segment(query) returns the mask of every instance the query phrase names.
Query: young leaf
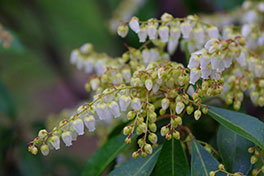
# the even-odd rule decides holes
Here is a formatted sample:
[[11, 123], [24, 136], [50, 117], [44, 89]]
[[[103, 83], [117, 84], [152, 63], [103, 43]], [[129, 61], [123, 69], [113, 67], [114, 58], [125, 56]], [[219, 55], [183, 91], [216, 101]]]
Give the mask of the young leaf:
[[149, 155], [145, 158], [139, 157], [135, 159], [131, 159], [128, 161], [122, 164], [110, 173], [109, 176], [121, 176], [125, 175], [130, 176], [149, 176], [151, 173], [156, 163], [159, 156], [160, 152], [162, 148], [162, 145], [159, 146], [153, 150], [153, 153]]
[[249, 115], [224, 109], [211, 106], [210, 105], [208, 114], [222, 125], [245, 138], [251, 141], [263, 149], [264, 149], [264, 123], [253, 117]]
[[93, 176], [97, 176], [101, 174], [105, 169], [117, 156], [117, 155], [125, 149], [127, 145], [124, 141], [125, 139], [125, 135], [124, 137], [123, 133], [112, 138], [103, 145], [88, 161], [82, 173], [83, 176], [91, 175]]
[[159, 157], [157, 163], [154, 174], [158, 176], [163, 175], [170, 176], [168, 175], [175, 176], [184, 176], [188, 175], [189, 169], [188, 162], [185, 154], [180, 141], [173, 138], [169, 141], [165, 141]]
[[[192, 142], [191, 161], [191, 176], [209, 176], [209, 174], [211, 171], [215, 171], [219, 169], [218, 168], [219, 162], [206, 150], [194, 139]], [[221, 173], [217, 173], [216, 176], [222, 176], [225, 174]]]
[[237, 134], [222, 126], [218, 129], [217, 138], [217, 144], [219, 151], [221, 157], [225, 166], [226, 170], [233, 173], [236, 172], [241, 172], [247, 175], [251, 168], [250, 159], [251, 154], [248, 153], [248, 148], [249, 148], [255, 145], [254, 144], [246, 139]]

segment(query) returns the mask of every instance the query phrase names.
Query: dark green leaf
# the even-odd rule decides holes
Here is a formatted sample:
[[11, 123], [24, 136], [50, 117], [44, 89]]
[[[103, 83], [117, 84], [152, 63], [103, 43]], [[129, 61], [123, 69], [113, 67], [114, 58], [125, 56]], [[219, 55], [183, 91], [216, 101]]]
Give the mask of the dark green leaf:
[[131, 159], [128, 161], [122, 164], [110, 173], [109, 176], [149, 176], [151, 173], [156, 163], [159, 156], [160, 152], [162, 148], [162, 145], [161, 145], [154, 149], [152, 154], [145, 158], [142, 158], [141, 156], [135, 159]]
[[251, 154], [248, 153], [248, 148], [254, 146], [254, 144], [246, 139], [237, 134], [222, 126], [220, 126], [217, 136], [217, 144], [219, 152], [225, 166], [226, 170], [233, 173], [236, 172], [241, 172], [247, 175], [251, 168], [250, 159]]
[[[211, 171], [215, 171], [219, 169], [218, 168], [219, 162], [206, 150], [194, 139], [193, 138], [192, 144], [192, 148], [191, 157], [192, 155], [191, 162], [191, 176], [209, 176], [209, 174]], [[220, 176], [225, 175], [222, 173], [217, 173], [216, 176]]]
[[87, 163], [82, 173], [83, 176], [96, 176], [101, 174], [112, 161], [116, 158], [118, 154], [124, 150], [127, 146], [127, 144], [123, 141], [125, 140], [125, 136], [122, 134], [119, 135], [112, 138], [103, 145], [90, 159]]
[[168, 175], [175, 176], [184, 176], [188, 175], [189, 170], [188, 161], [185, 154], [180, 141], [173, 138], [169, 141], [165, 141], [165, 142], [161, 151], [161, 153], [158, 159], [154, 174], [158, 176], [163, 175], [170, 176]]
[[15, 118], [15, 114], [14, 105], [11, 98], [9, 93], [7, 89], [1, 81], [0, 82], [0, 114], [3, 113], [5, 115], [14, 119]]
[[222, 125], [240, 135], [251, 141], [263, 149], [264, 149], [264, 123], [260, 121], [256, 118], [249, 115], [220, 108], [210, 106], [208, 114]]
[[236, 7], [241, 6], [241, 5], [244, 0], [210, 0], [213, 2], [219, 7], [224, 10], [230, 10]]

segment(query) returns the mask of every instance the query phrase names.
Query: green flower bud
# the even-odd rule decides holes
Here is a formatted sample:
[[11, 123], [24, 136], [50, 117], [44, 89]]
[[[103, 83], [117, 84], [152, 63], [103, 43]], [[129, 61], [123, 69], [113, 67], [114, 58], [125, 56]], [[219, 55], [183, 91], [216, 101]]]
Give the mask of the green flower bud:
[[258, 171], [257, 169], [253, 169], [252, 171], [252, 175], [255, 176], [257, 175]]
[[165, 110], [161, 109], [160, 108], [159, 113], [161, 115], [163, 115], [167, 112]]
[[144, 158], [145, 158], [149, 155], [145, 152], [141, 152], [141, 156]]
[[129, 144], [131, 143], [131, 138], [128, 138], [128, 136], [125, 140], [126, 143]]
[[222, 171], [225, 170], [225, 169], [223, 164], [219, 164], [218, 167], [218, 169]]
[[132, 156], [134, 159], [138, 157], [139, 155], [139, 153], [137, 152], [133, 152]]
[[240, 101], [235, 101], [233, 107], [234, 109], [238, 111], [240, 109], [241, 103]]
[[208, 113], [208, 109], [209, 108], [206, 107], [202, 108], [202, 110], [203, 114], [207, 114]]
[[145, 86], [148, 91], [150, 91], [152, 89], [153, 85], [152, 80], [151, 79], [147, 79], [145, 82]]
[[169, 128], [165, 126], [164, 125], [161, 129], [161, 136], [164, 136], [169, 133]]
[[156, 132], [157, 131], [157, 127], [155, 123], [149, 123], [149, 128], [152, 132]]
[[192, 94], [193, 101], [194, 100], [195, 100], [199, 97], [198, 92], [197, 94], [196, 92]]
[[252, 156], [251, 156], [250, 160], [251, 164], [255, 164], [258, 160], [258, 158], [254, 155]]
[[34, 139], [34, 144], [38, 146], [40, 145], [42, 141], [40, 137]]
[[137, 135], [141, 135], [143, 132], [143, 130], [141, 126], [139, 125], [136, 130]]
[[118, 35], [122, 37], [122, 38], [126, 37], [127, 34], [129, 29], [127, 25], [120, 25], [117, 30]]
[[142, 123], [138, 126], [141, 126], [139, 127], [143, 129], [142, 130], [145, 134], [147, 131], [147, 127], [146, 123], [142, 122], [144, 123]]
[[150, 144], [146, 144], [144, 147], [145, 152], [148, 154], [152, 154], [152, 148]]
[[173, 132], [173, 138], [175, 138], [177, 140], [181, 139], [180, 138], [180, 133], [178, 131], [174, 131], [176, 132]]
[[195, 120], [199, 120], [199, 119], [201, 116], [201, 111], [200, 110], [197, 110], [194, 112], [194, 116]]
[[151, 133], [148, 135], [148, 139], [152, 144], [156, 144], [158, 139], [156, 134], [155, 133]]
[[150, 123], [152, 123], [156, 122], [157, 116], [157, 114], [155, 112], [151, 111], [149, 113], [149, 119]]
[[191, 115], [194, 110], [193, 106], [190, 105], [186, 107], [188, 108], [185, 110], [187, 110], [187, 114], [190, 115]]
[[35, 155], [39, 152], [38, 151], [37, 147], [33, 146], [32, 145], [31, 152], [31, 153]]
[[132, 129], [130, 128], [132, 127], [127, 126], [123, 128], [123, 134], [126, 135], [130, 134]]
[[127, 115], [127, 119], [129, 120], [133, 120], [135, 118], [136, 114], [136, 112], [134, 111], [129, 111]]
[[45, 156], [47, 156], [49, 153], [49, 149], [48, 145], [44, 144], [40, 147], [41, 153]]
[[41, 130], [40, 130], [38, 134], [39, 137], [42, 138], [48, 134], [47, 130], [45, 129]]
[[253, 153], [255, 151], [254, 147], [250, 147], [249, 149], [248, 147], [248, 152], [251, 153]]
[[140, 148], [141, 147], [144, 145], [144, 139], [142, 138], [140, 138], [137, 142]]
[[202, 89], [205, 90], [207, 90], [209, 85], [208, 81], [203, 81], [202, 85]]
[[161, 102], [162, 109], [165, 110], [169, 107], [170, 101], [168, 98], [163, 98]]
[[208, 174], [211, 176], [215, 176], [215, 171], [212, 171]]
[[238, 172], [237, 172], [232, 175], [234, 176], [240, 176], [242, 175]]
[[166, 137], [164, 137], [168, 140], [171, 140], [172, 136], [171, 134], [166, 134]]

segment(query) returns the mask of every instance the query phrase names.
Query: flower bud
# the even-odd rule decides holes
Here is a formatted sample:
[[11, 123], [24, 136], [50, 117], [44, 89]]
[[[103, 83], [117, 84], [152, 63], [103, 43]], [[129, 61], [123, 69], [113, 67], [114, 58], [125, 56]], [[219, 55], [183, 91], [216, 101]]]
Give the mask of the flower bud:
[[143, 130], [141, 126], [138, 126], [136, 129], [136, 131], [137, 135], [141, 135], [143, 132]]
[[150, 133], [148, 137], [148, 139], [152, 144], [156, 144], [158, 139], [156, 134], [154, 133]]
[[33, 146], [32, 145], [31, 152], [31, 153], [35, 155], [39, 152], [38, 151], [37, 147]]
[[185, 106], [182, 102], [178, 102], [176, 105], [176, 113], [179, 114], [182, 112], [185, 107]]
[[172, 136], [171, 134], [166, 134], [166, 137], [164, 137], [168, 140], [171, 140]]
[[215, 176], [215, 172], [213, 171], [212, 170], [209, 174], [209, 176]]
[[250, 147], [249, 149], [248, 147], [248, 152], [251, 153], [253, 153], [255, 151], [254, 147]]
[[145, 152], [141, 152], [141, 156], [144, 158], [145, 158], [149, 155]]
[[165, 110], [169, 107], [170, 101], [168, 98], [163, 98], [161, 102], [162, 109]]
[[142, 122], [144, 123], [142, 123], [139, 125], [143, 132], [146, 133], [147, 131], [147, 127], [146, 123]]
[[192, 113], [194, 110], [193, 106], [189, 105], [186, 110], [187, 110], [187, 114], [189, 115], [192, 114]]
[[56, 150], [60, 149], [60, 140], [58, 136], [54, 135], [49, 139], [51, 140], [49, 140], [52, 145]]
[[129, 29], [127, 25], [120, 25], [117, 30], [118, 35], [122, 37], [123, 38], [127, 36], [128, 32]]
[[139, 154], [138, 152], [133, 152], [132, 157], [133, 158], [135, 159], [136, 158], [140, 155]]
[[141, 107], [141, 103], [139, 98], [133, 98], [131, 105], [131, 107], [135, 110], [139, 110]]
[[131, 138], [128, 138], [128, 136], [125, 140], [126, 143], [129, 144], [131, 143]]
[[199, 120], [199, 119], [201, 116], [201, 111], [200, 110], [197, 110], [194, 112], [194, 116], [195, 120]]
[[163, 115], [167, 112], [165, 110], [161, 109], [160, 108], [159, 113], [161, 115]]
[[161, 136], [164, 136], [169, 133], [169, 131], [168, 127], [164, 126], [161, 128]]
[[126, 135], [130, 134], [132, 129], [130, 128], [132, 127], [127, 126], [123, 128], [123, 134]]
[[168, 26], [164, 25], [163, 25], [161, 26], [160, 26], [158, 31], [159, 35], [160, 38], [162, 42], [168, 42], [169, 34], [169, 30]]
[[250, 162], [251, 164], [255, 164], [258, 160], [258, 159], [254, 154], [252, 157], [251, 155]]
[[149, 113], [149, 122], [152, 123], [156, 122], [157, 116], [157, 114], [155, 112], [151, 111]]
[[121, 115], [119, 107], [120, 106], [116, 103], [118, 102], [113, 101], [109, 104], [108, 108], [109, 106], [109, 110], [112, 115], [116, 118], [120, 117]]
[[79, 134], [77, 135], [83, 135], [84, 133], [84, 126], [83, 121], [79, 118], [77, 119], [72, 122], [74, 130]]
[[128, 96], [122, 95], [119, 99], [120, 110], [122, 111], [126, 111], [131, 101], [131, 98]]
[[44, 144], [40, 147], [41, 153], [45, 156], [47, 156], [49, 153], [49, 149], [48, 145]]
[[152, 148], [150, 144], [146, 144], [144, 147], [145, 152], [149, 154], [152, 154]]
[[144, 145], [144, 141], [143, 138], [140, 138], [137, 143], [138, 143], [139, 147], [142, 147]]
[[175, 138], [177, 140], [181, 139], [180, 138], [180, 133], [178, 131], [174, 131], [176, 132], [173, 132], [173, 138]]
[[145, 82], [145, 86], [148, 91], [150, 91], [152, 88], [153, 84], [151, 79], [147, 79]]
[[222, 171], [225, 170], [225, 169], [223, 164], [219, 164], [218, 167], [218, 169]]
[[45, 129], [43, 129], [39, 131], [38, 135], [41, 139], [42, 138], [48, 134], [47, 130]]
[[207, 114], [208, 113], [208, 109], [209, 108], [206, 107], [202, 108], [202, 110], [203, 114]]
[[152, 132], [156, 132], [157, 131], [157, 127], [155, 123], [149, 123], [149, 128]]
[[135, 111], [129, 111], [127, 115], [127, 119], [129, 120], [133, 120], [134, 119], [136, 115]]

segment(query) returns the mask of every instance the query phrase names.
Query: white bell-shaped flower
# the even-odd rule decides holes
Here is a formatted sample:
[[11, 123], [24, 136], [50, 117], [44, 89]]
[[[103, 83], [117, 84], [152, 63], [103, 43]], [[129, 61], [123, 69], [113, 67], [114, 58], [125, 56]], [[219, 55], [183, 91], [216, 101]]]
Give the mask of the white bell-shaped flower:
[[158, 59], [160, 55], [159, 56], [159, 51], [158, 53], [157, 49], [152, 49], [154, 48], [150, 49], [150, 62], [152, 62]]
[[83, 55], [84, 54], [89, 54], [93, 49], [93, 45], [90, 43], [86, 43], [84, 44], [80, 47], [80, 50]]
[[60, 140], [58, 136], [54, 135], [49, 139], [50, 144], [57, 150], [60, 149]]
[[112, 101], [109, 105], [109, 110], [114, 117], [117, 118], [121, 116], [120, 109], [119, 110], [119, 105], [114, 101]]
[[201, 68], [201, 74], [202, 72], [201, 78], [205, 79], [209, 79], [209, 75], [210, 76], [212, 71], [210, 70], [212, 69], [207, 68], [210, 66], [203, 68]]
[[84, 63], [84, 71], [87, 73], [91, 73], [93, 70], [94, 65], [93, 61], [88, 59], [89, 60], [85, 60]]
[[140, 26], [138, 20], [138, 18], [137, 17], [133, 17], [133, 19], [132, 17], [129, 23], [129, 26], [134, 32], [139, 33], [140, 31]]
[[168, 53], [171, 55], [174, 53], [178, 46], [178, 40], [172, 40], [170, 39], [168, 43], [167, 50], [168, 48]]
[[98, 89], [99, 88], [100, 80], [98, 78], [94, 78], [96, 79], [93, 79], [90, 81], [92, 90], [94, 91]]
[[157, 36], [157, 26], [154, 24], [150, 23], [149, 25], [148, 23], [147, 32], [150, 40], [156, 40]]
[[247, 37], [251, 32], [252, 28], [250, 24], [244, 24], [242, 27], [242, 32], [241, 32], [244, 37]]
[[233, 59], [232, 57], [225, 57], [223, 61], [224, 63], [225, 68], [229, 68], [231, 66]]
[[213, 71], [214, 70], [218, 70], [216, 71], [221, 72], [226, 68], [224, 66], [223, 59], [219, 58], [221, 57], [216, 56], [212, 56], [211, 59], [211, 63]]
[[152, 88], [152, 93], [155, 93], [153, 94], [157, 93], [160, 88], [160, 85], [158, 84], [154, 84]]
[[150, 61], [150, 53], [149, 49], [143, 49], [142, 54], [143, 61], [144, 65], [147, 65]]
[[213, 26], [212, 26], [208, 28], [207, 31], [209, 37], [212, 38], [218, 39], [219, 37], [219, 32], [217, 27]]
[[191, 69], [190, 77], [190, 81], [189, 82], [194, 85], [200, 78], [201, 76], [201, 72], [200, 74], [201, 71], [195, 68]]
[[139, 98], [133, 98], [132, 103], [131, 101], [131, 106], [133, 109], [134, 110], [139, 110], [141, 107], [141, 103]]
[[161, 105], [163, 110], [165, 110], [169, 107], [170, 101], [168, 98], [163, 98], [161, 101]]
[[173, 26], [172, 28], [171, 26], [170, 33], [170, 40], [174, 41], [178, 41], [179, 40], [181, 35], [181, 31], [179, 27], [175, 26]]
[[84, 126], [83, 121], [79, 118], [77, 119], [75, 119], [72, 123], [72, 125], [74, 129], [78, 134], [79, 135], [83, 135], [84, 133]]
[[64, 131], [61, 136], [63, 141], [67, 147], [71, 146], [72, 144], [72, 136], [70, 131]]
[[88, 128], [89, 132], [91, 132], [95, 131], [96, 127], [95, 129], [95, 118], [91, 115], [88, 116], [84, 118], [84, 123], [87, 128]]
[[202, 54], [200, 51], [198, 51], [196, 52], [191, 55], [189, 63], [187, 67], [191, 69], [196, 68], [198, 68], [200, 64], [200, 60], [199, 55]]
[[190, 23], [186, 22], [183, 22], [183, 24], [182, 22], [180, 26], [182, 34], [184, 39], [188, 39], [190, 36], [191, 31], [191, 27]]
[[196, 44], [200, 45], [204, 44], [205, 36], [203, 28], [199, 27], [198, 27], [194, 29], [193, 33], [194, 39]]
[[200, 59], [200, 68], [202, 69], [206, 68], [207, 70], [208, 66], [208, 65], [211, 61], [209, 57], [210, 56], [201, 56]]
[[76, 49], [72, 51], [71, 54], [70, 59], [70, 63], [73, 64], [77, 63], [77, 61], [80, 55], [79, 54], [79, 50]]
[[160, 26], [158, 31], [159, 35], [160, 38], [162, 42], [168, 42], [169, 36], [169, 30], [168, 26], [164, 25], [163, 25], [161, 26]]
[[247, 65], [246, 58], [246, 53], [242, 51], [240, 54], [241, 55], [237, 58], [237, 62], [243, 67], [245, 67]]
[[258, 9], [260, 12], [264, 12], [264, 2], [260, 2], [258, 5]]
[[44, 144], [40, 147], [41, 153], [45, 156], [47, 156], [49, 153], [49, 149], [48, 145]]
[[126, 111], [131, 101], [131, 98], [129, 96], [123, 95], [119, 98], [120, 111], [121, 110], [122, 111]]
[[146, 41], [147, 37], [147, 28], [144, 26], [140, 28], [140, 32], [138, 32], [139, 42], [144, 43]]
[[130, 69], [123, 69], [122, 72], [122, 76], [127, 84], [128, 83], [129, 83], [131, 79], [131, 73]]

